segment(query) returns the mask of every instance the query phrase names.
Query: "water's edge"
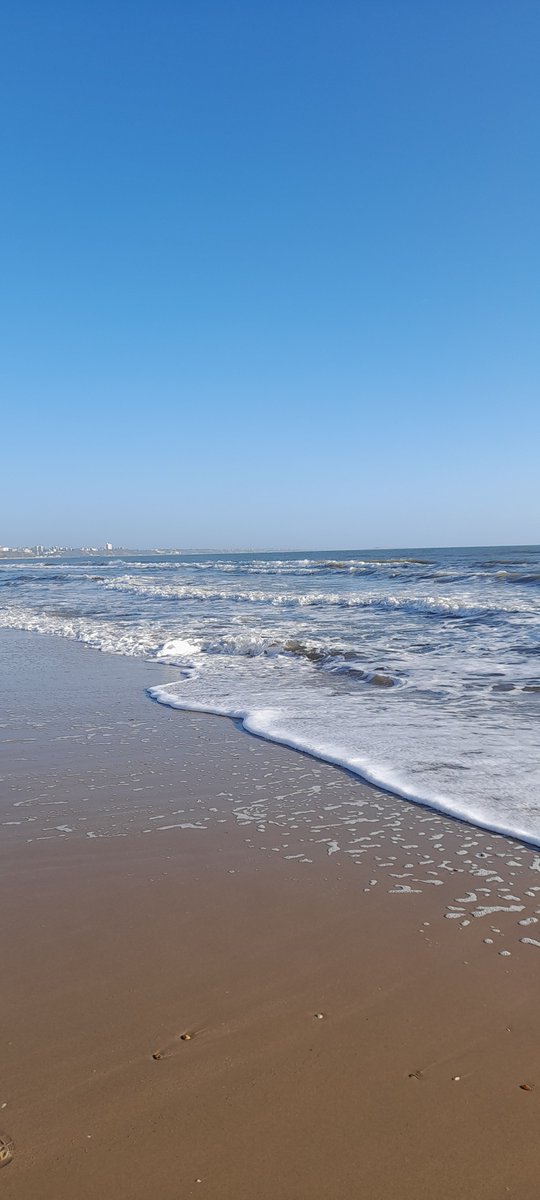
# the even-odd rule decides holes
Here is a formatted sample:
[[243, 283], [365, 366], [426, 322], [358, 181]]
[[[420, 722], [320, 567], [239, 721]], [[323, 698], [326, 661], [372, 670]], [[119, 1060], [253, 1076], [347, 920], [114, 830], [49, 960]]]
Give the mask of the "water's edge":
[[391, 787], [374, 775], [362, 770], [344, 758], [321, 751], [298, 739], [272, 735], [259, 727], [248, 711], [228, 711], [222, 708], [193, 703], [183, 703], [174, 698], [165, 696], [167, 688], [175, 684], [147, 688], [146, 693], [151, 701], [179, 711], [204, 713], [232, 721], [238, 729], [249, 735], [305, 755], [315, 760], [324, 762], [349, 775], [369, 787], [430, 812], [437, 812], [458, 823], [506, 837], [536, 849], [540, 849], [540, 839], [535, 839], [525, 832], [502, 823], [484, 821], [480, 818], [473, 819], [470, 814], [460, 812], [416, 795], [406, 789]]
[[[540, 547], [481, 548], [406, 552], [311, 552], [300, 558], [292, 554], [166, 555], [71, 558], [0, 564], [0, 628], [57, 636], [123, 658], [137, 658], [142, 667], [136, 685], [167, 684], [151, 696], [170, 707], [234, 718], [244, 730], [340, 768], [398, 798], [534, 846], [540, 846], [540, 762], [537, 743], [540, 714]], [[54, 690], [56, 654], [51, 646], [45, 688]]]

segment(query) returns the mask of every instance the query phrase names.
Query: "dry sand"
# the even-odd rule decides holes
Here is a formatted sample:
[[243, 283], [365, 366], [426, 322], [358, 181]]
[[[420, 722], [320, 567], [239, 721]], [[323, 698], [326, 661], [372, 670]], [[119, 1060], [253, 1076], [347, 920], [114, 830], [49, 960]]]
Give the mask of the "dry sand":
[[1, 989], [0, 1125], [15, 1141], [14, 1161], [0, 1172], [0, 1200], [66, 1200], [204, 1197], [273, 1200], [308, 1197], [532, 1199], [540, 1194], [535, 1141], [540, 1105], [540, 1048], [537, 1034], [540, 948], [521, 939], [537, 940], [540, 876], [535, 851], [386, 796], [325, 764], [248, 737], [226, 720], [166, 710], [147, 701], [142, 688], [156, 680], [159, 669], [90, 652], [72, 643], [20, 634], [4, 637], [0, 807]]

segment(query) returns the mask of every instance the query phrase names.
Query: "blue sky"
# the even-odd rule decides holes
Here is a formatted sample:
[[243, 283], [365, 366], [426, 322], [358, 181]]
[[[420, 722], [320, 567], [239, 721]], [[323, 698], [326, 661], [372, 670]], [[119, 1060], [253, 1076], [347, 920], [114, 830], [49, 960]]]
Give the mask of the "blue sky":
[[268, 547], [349, 547], [539, 542], [539, 166], [538, 3], [525, 1], [275, 0], [267, 4], [170, 0], [8, 2], [4, 7], [2, 42], [2, 257], [0, 386], [3, 394], [0, 544], [34, 543]]

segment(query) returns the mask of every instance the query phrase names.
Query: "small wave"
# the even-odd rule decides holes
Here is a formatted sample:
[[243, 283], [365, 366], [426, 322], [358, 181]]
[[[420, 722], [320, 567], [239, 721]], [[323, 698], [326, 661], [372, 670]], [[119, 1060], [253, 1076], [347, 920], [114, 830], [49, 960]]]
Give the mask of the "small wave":
[[361, 681], [377, 687], [394, 687], [403, 681], [383, 668], [366, 669], [365, 664], [358, 662], [358, 652], [350, 649], [339, 649], [333, 646], [329, 648], [293, 640], [289, 640], [281, 645], [280, 652], [295, 655], [306, 659], [329, 673], [348, 677], [356, 681]]
[[[148, 695], [160, 704], [183, 710], [207, 712], [239, 720], [247, 732], [302, 752], [340, 767], [387, 792], [412, 802], [496, 833], [514, 837], [537, 846], [540, 840], [540, 834], [534, 827], [534, 811], [522, 810], [519, 805], [498, 811], [491, 795], [481, 804], [475, 799], [475, 793], [462, 795], [463, 784], [455, 794], [440, 792], [428, 784], [426, 779], [418, 778], [418, 786], [411, 786], [407, 776], [390, 764], [378, 761], [373, 753], [361, 753], [355, 744], [347, 744], [347, 738], [342, 738], [338, 725], [323, 733], [322, 726], [299, 723], [296, 711], [290, 712], [282, 706], [273, 706], [270, 697], [263, 708], [255, 696], [242, 702], [239, 698], [189, 696], [182, 685], [173, 683], [149, 688]], [[457, 761], [449, 764], [442, 757], [436, 765], [438, 778], [449, 771], [451, 778], [457, 769], [461, 777], [469, 764]], [[432, 760], [433, 754], [430, 750], [428, 760]]]
[[105, 588], [115, 591], [124, 591], [149, 598], [160, 598], [170, 600], [263, 604], [281, 608], [296, 607], [330, 606], [345, 609], [373, 609], [385, 612], [401, 612], [419, 615], [471, 619], [490, 619], [494, 616], [513, 613], [526, 614], [529, 609], [525, 601], [512, 603], [480, 604], [475, 600], [465, 596], [457, 597], [433, 595], [403, 596], [392, 594], [365, 593], [349, 594], [326, 592], [275, 592], [261, 589], [241, 590], [184, 584], [152, 584], [128, 576], [106, 581]]
[[152, 631], [130, 628], [124, 631], [118, 622], [88, 618], [74, 612], [60, 611], [39, 611], [13, 606], [0, 611], [0, 628], [8, 628], [59, 636], [79, 641], [95, 649], [111, 653], [134, 656], [146, 655], [155, 653], [159, 647]]
[[540, 572], [529, 572], [520, 574], [506, 573], [506, 582], [513, 584], [523, 584], [527, 585], [534, 584], [532, 585], [540, 584]]
[[20, 573], [4, 579], [0, 577], [0, 587], [7, 588], [15, 588], [24, 587], [35, 582], [43, 586], [43, 582], [50, 583], [66, 583], [70, 581], [70, 577], [67, 573], [55, 572], [47, 575], [45, 581], [42, 574], [32, 571]]
[[188, 570], [199, 573], [214, 573], [241, 576], [281, 576], [294, 578], [298, 576], [355, 575], [363, 576], [376, 573], [408, 576], [420, 567], [427, 578], [436, 564], [432, 560], [408, 557], [368, 558], [351, 557], [335, 558], [308, 558], [304, 557], [275, 559], [233, 557], [229, 559], [194, 559], [184, 556], [164, 561], [122, 560], [109, 560], [108, 566], [121, 566], [142, 572], [163, 571], [171, 573]]
[[303, 658], [331, 673], [348, 676], [379, 687], [395, 687], [399, 681], [397, 677], [391, 674], [384, 668], [366, 669], [364, 665], [358, 662], [358, 653], [348, 648], [325, 647], [311, 642], [304, 642], [297, 640], [288, 640], [279, 646], [279, 652]]
[[240, 658], [299, 659], [331, 674], [347, 675], [350, 679], [380, 687], [395, 687], [403, 681], [383, 667], [368, 667], [359, 660], [359, 652], [347, 647], [295, 639], [282, 640], [257, 633], [228, 634], [214, 639], [179, 636], [165, 637], [159, 627], [135, 626], [125, 630], [120, 623], [89, 618], [70, 610], [37, 611], [13, 607], [0, 612], [0, 627], [54, 635], [79, 641], [90, 647], [104, 652], [153, 659], [189, 670], [204, 656], [224, 656]]

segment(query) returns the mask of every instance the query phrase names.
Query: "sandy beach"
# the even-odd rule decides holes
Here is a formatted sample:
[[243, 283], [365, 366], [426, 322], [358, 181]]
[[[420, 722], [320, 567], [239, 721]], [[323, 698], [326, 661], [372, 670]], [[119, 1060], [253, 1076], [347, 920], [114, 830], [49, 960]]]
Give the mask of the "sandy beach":
[[540, 573], [538, 281], [540, 3], [291, 2], [62, 2], [7, 5], [2, 28], [3, 308], [0, 504], [0, 1200], [540, 1200]]
[[15, 1140], [14, 1160], [0, 1172], [0, 1191], [5, 1200], [83, 1200], [98, 1196], [250, 1198], [427, 1197], [532, 1198], [539, 1194], [534, 1148], [540, 1093], [537, 999], [540, 980], [540, 860], [534, 849], [397, 799], [315, 759], [246, 735], [228, 719], [178, 712], [151, 703], [144, 690], [175, 675], [169, 668], [95, 652], [61, 639], [11, 632], [2, 634], [0, 836], [2, 941], [0, 1128]]

